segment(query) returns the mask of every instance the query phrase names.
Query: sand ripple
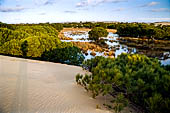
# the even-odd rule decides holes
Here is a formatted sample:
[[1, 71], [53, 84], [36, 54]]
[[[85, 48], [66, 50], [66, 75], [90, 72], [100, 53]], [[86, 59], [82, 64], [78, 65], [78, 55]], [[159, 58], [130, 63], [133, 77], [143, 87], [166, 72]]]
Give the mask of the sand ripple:
[[101, 110], [95, 108], [98, 103], [101, 107], [104, 99], [91, 99], [87, 92], [85, 92], [83, 88], [75, 84], [75, 75], [78, 73], [86, 73], [79, 67], [73, 66], [69, 66], [64, 64], [60, 64], [30, 60], [26, 60], [18, 58], [13, 58], [4, 56], [0, 56], [0, 113], [110, 113], [103, 106]]

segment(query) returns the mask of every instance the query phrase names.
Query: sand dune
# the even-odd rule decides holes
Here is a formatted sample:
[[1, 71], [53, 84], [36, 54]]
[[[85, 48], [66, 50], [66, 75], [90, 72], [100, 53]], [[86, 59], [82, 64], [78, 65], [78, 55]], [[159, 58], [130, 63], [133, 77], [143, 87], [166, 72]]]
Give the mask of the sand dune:
[[[53, 63], [38, 61], [15, 58], [3, 56], [0, 56], [0, 113], [111, 113], [102, 106], [104, 100], [101, 96], [96, 99], [92, 99], [88, 93], [80, 86], [76, 84], [75, 79], [75, 75], [78, 73], [86, 73], [79, 67], [66, 65], [64, 64]], [[97, 103], [102, 109], [96, 109]]]

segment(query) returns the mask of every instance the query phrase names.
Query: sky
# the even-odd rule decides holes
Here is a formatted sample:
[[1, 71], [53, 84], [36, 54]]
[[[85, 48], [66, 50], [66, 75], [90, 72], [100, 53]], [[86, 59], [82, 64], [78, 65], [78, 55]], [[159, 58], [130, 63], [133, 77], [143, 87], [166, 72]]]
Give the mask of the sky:
[[0, 0], [0, 21], [6, 23], [40, 23], [49, 22], [51, 23], [64, 22], [97, 21], [107, 21], [130, 22], [161, 22], [166, 21], [170, 22], [170, 0]]

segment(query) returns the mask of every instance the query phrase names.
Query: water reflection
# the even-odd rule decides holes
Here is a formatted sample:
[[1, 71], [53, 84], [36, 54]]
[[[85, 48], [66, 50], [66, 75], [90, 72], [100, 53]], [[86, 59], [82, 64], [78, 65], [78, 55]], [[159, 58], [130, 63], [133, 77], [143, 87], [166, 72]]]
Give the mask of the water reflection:
[[[154, 45], [153, 48], [151, 50], [140, 48], [132, 47], [128, 46], [125, 44], [120, 43], [118, 39], [119, 37], [118, 35], [113, 33], [109, 32], [108, 36], [103, 39], [105, 39], [108, 46], [109, 51], [110, 50], [114, 50], [115, 52], [115, 57], [116, 57], [122, 53], [133, 53], [131, 54], [135, 53], [147, 55], [149, 57], [155, 57], [159, 59], [163, 65], [165, 65], [170, 64], [170, 51], [162, 51], [154, 50]], [[73, 38], [73, 40], [63, 40], [61, 41], [68, 42], [91, 42], [91, 40], [88, 40], [88, 33], [87, 31], [83, 31], [77, 34], [76, 33], [72, 33], [72, 31], [67, 31], [69, 32], [64, 32], [64, 35], [67, 37]], [[93, 51], [88, 50], [86, 54], [86, 56], [84, 53], [85, 59], [90, 59], [95, 57], [90, 54]], [[102, 56], [109, 57], [104, 55], [104, 52], [95, 52], [96, 54], [96, 56]]]

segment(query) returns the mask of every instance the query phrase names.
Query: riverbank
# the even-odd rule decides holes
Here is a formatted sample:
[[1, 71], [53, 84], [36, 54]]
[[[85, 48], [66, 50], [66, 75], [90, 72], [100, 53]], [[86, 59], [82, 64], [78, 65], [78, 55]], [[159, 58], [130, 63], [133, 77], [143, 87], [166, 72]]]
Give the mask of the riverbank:
[[[75, 32], [76, 31], [90, 31], [92, 29], [84, 28], [65, 28], [60, 32], [66, 32], [71, 31]], [[115, 29], [107, 29], [108, 32], [116, 33], [118, 31]]]
[[141, 38], [127, 37], [122, 37], [118, 38], [118, 39], [121, 44], [124, 44], [131, 47], [135, 47], [141, 49], [145, 49], [160, 50], [164, 50], [168, 51], [169, 50], [170, 52], [170, 40], [154, 40]]
[[[95, 99], [91, 98], [91, 95], [85, 91], [82, 87], [76, 84], [75, 79], [75, 75], [78, 73], [84, 74], [88, 72], [83, 71], [81, 67], [67, 65], [65, 64], [54, 63], [34, 60], [31, 60], [19, 58], [3, 56], [0, 55], [0, 90], [1, 88], [0, 97], [0, 112], [5, 113], [21, 113], [25, 112], [32, 113], [47, 113], [45, 112], [54, 113], [74, 113], [72, 112], [81, 113], [111, 113], [111, 111], [108, 111], [103, 105], [105, 98], [101, 96]], [[136, 112], [130, 108], [128, 108], [123, 111], [123, 113], [129, 113], [132, 111], [134, 113]], [[106, 102], [108, 102], [109, 98], [106, 98]], [[98, 105], [100, 109], [95, 107]]]
[[[84, 28], [65, 28], [61, 31], [60, 32], [58, 37], [62, 40], [73, 40], [73, 38], [67, 37], [63, 34], [66, 32], [70, 32], [72, 36], [73, 35], [80, 35], [90, 31], [92, 29]], [[116, 33], [118, 31], [115, 29], [107, 29], [107, 31], [112, 33]]]
[[143, 54], [149, 57], [156, 58], [158, 58], [161, 62], [164, 65], [170, 64], [170, 53], [169, 44], [170, 46], [170, 41], [166, 40], [167, 41], [161, 40], [154, 40], [155, 41], [154, 44], [152, 39], [151, 41], [150, 39], [148, 43], [148, 39], [141, 38], [125, 37], [120, 37], [116, 34], [111, 32], [110, 31], [108, 36], [104, 38], [106, 40], [106, 44], [105, 46], [97, 44], [90, 40], [88, 40], [88, 33], [89, 29], [88, 29], [69, 28], [65, 29], [64, 28], [63, 36], [64, 36], [68, 38], [69, 36], [70, 40], [68, 39], [62, 40], [61, 38], [61, 41], [66, 42], [71, 42], [76, 46], [81, 49], [86, 59], [94, 58], [94, 56], [114, 57], [116, 57], [122, 53], [128, 53], [135, 54], [133, 53], [139, 54]]

